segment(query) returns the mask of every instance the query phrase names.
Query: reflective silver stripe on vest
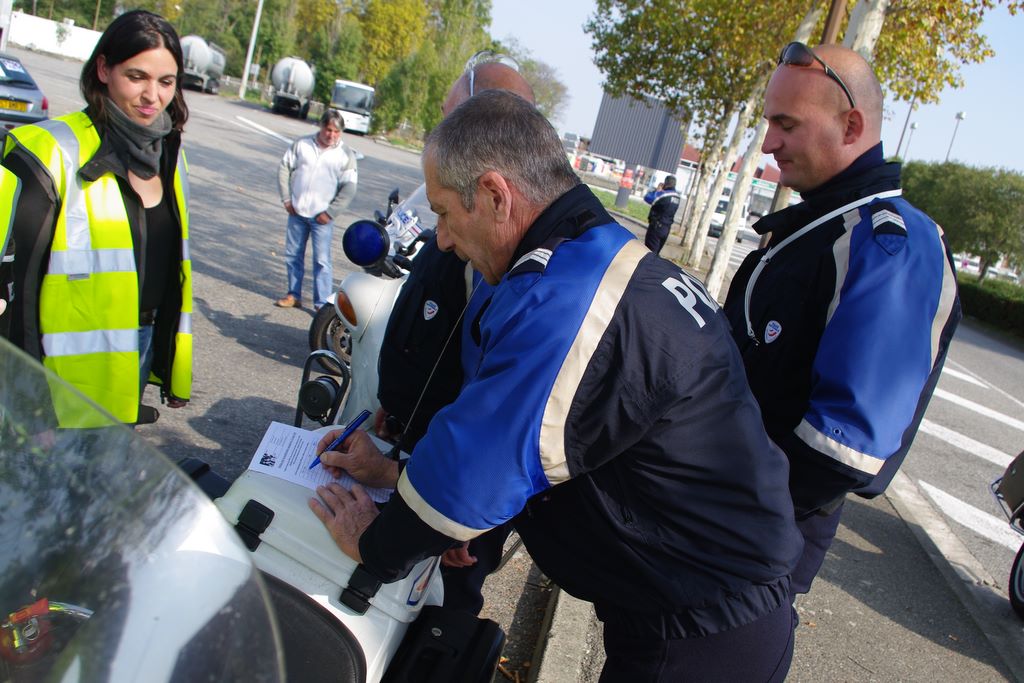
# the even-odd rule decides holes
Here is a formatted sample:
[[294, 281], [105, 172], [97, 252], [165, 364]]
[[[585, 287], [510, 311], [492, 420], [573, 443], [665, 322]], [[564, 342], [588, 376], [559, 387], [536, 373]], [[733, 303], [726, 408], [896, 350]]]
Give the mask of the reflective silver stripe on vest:
[[135, 328], [121, 330], [103, 330], [80, 332], [55, 333], [42, 335], [42, 343], [44, 355], [51, 357], [96, 353], [138, 352], [139, 331]]
[[190, 206], [190, 193], [187, 175], [187, 171], [183, 153], [179, 147], [176, 169], [177, 167], [177, 173], [180, 180], [185, 207]]
[[51, 252], [48, 274], [69, 275], [88, 273], [111, 272], [135, 272], [134, 252], [130, 249], [102, 249], [89, 251], [57, 251]]
[[[190, 192], [186, 165], [183, 152], [179, 147], [177, 162], [177, 175], [182, 188], [183, 205], [186, 211], [190, 203]], [[190, 255], [188, 239], [182, 239], [182, 261], [190, 261]], [[179, 217], [179, 223], [183, 222], [184, 217]], [[191, 332], [191, 325], [189, 322], [189, 332]]]
[[[53, 136], [61, 149], [65, 174], [65, 185], [63, 201], [65, 208], [67, 251], [89, 251], [91, 247], [91, 239], [89, 229], [89, 220], [81, 178], [78, 176], [80, 148], [78, 139], [68, 124], [59, 120], [52, 120], [45, 127]], [[78, 271], [83, 275], [91, 271]]]
[[192, 334], [192, 313], [181, 313], [179, 319], [179, 323], [178, 334]]

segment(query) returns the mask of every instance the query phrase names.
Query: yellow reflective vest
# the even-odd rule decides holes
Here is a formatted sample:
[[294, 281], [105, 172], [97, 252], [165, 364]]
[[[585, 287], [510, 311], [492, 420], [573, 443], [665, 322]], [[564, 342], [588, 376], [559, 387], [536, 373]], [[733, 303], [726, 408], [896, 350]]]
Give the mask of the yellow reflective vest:
[[[139, 338], [140, 289], [131, 228], [125, 203], [115, 174], [108, 172], [92, 182], [83, 179], [78, 172], [98, 151], [101, 140], [92, 122], [84, 111], [11, 130], [5, 145], [4, 156], [17, 146], [29, 153], [49, 175], [59, 199], [49, 256], [39, 293], [39, 326], [43, 364], [124, 423], [136, 422], [139, 403]], [[181, 303], [173, 336], [170, 370], [163, 378], [152, 372], [149, 380], [163, 385], [164, 393], [186, 400], [190, 397], [192, 356], [192, 281], [188, 242], [188, 200], [187, 167], [180, 151], [172, 183], [180, 221], [181, 247], [179, 276]], [[89, 427], [104, 424], [95, 411], [82, 411], [80, 400], [67, 400], [68, 392], [53, 390], [54, 406], [61, 427]], [[10, 191], [5, 175], [0, 180], [0, 231], [11, 225], [17, 201], [8, 203]]]
[[[17, 203], [21, 187], [20, 179], [6, 168], [0, 166], [0, 207], [15, 206]], [[11, 232], [14, 215], [13, 210], [0, 224], [0, 257], [5, 257]]]

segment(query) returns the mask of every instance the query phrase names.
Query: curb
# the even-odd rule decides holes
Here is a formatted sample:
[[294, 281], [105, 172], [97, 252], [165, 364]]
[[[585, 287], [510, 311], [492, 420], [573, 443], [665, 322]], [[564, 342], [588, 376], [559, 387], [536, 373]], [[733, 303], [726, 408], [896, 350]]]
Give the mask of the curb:
[[998, 584], [961, 541], [921, 493], [914, 482], [902, 471], [898, 470], [885, 495], [909, 528], [985, 637], [999, 655], [1008, 669], [1018, 681], [1024, 681], [1024, 641], [1021, 637], [1021, 629], [1015, 629], [1002, 623], [993, 623], [987, 616], [993, 611], [1010, 609], [1006, 598], [997, 589]]
[[540, 662], [535, 677], [530, 679], [534, 683], [565, 683], [579, 680], [584, 669], [584, 661], [592, 655], [586, 649], [586, 635], [596, 617], [591, 604], [573, 597], [554, 585], [545, 617], [546, 631], [542, 625], [542, 634], [537, 644], [535, 660]]

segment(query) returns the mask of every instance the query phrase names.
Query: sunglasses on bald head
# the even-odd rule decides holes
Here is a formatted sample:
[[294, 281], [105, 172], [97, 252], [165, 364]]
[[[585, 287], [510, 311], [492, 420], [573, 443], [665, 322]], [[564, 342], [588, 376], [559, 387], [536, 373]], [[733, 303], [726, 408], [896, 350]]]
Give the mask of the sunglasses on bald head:
[[481, 50], [470, 57], [466, 63], [464, 71], [468, 76], [469, 96], [471, 97], [475, 95], [475, 72], [476, 68], [483, 64], [492, 63], [499, 63], [507, 66], [517, 72], [520, 72], [520, 66], [515, 59], [507, 55], [489, 50]]
[[854, 97], [849, 89], [838, 74], [809, 47], [801, 42], [791, 42], [782, 49], [776, 64], [803, 67], [811, 67], [816, 62], [822, 66], [826, 75], [840, 86], [848, 99], [851, 108], [856, 108]]

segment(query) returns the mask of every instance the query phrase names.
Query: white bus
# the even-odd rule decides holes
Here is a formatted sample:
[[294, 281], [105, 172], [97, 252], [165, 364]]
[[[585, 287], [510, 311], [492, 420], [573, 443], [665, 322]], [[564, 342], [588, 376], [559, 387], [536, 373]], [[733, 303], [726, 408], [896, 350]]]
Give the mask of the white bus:
[[365, 134], [369, 131], [372, 112], [374, 105], [374, 88], [366, 84], [342, 80], [335, 80], [330, 104], [331, 108], [340, 111], [343, 117], [345, 130]]

